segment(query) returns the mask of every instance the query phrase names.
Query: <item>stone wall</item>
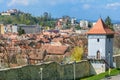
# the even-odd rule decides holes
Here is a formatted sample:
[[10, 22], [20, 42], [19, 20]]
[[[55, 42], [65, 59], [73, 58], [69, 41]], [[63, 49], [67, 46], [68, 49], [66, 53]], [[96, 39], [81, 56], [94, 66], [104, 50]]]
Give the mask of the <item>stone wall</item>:
[[120, 55], [115, 56], [113, 58], [113, 62], [114, 60], [115, 66], [116, 68], [120, 68]]
[[83, 62], [79, 62], [72, 64], [74, 63], [66, 64], [59, 64], [54, 62], [50, 63], [46, 63], [45, 65], [45, 63], [40, 65], [30, 65], [19, 68], [8, 69], [4, 70], [0, 70], [0, 80], [39, 80], [41, 79], [40, 68], [43, 68], [42, 73], [42, 79], [45, 80], [72, 80], [74, 77], [74, 66], [75, 68], [75, 75], [76, 79], [79, 79], [83, 77], [92, 75], [94, 75], [90, 73], [91, 71], [91, 64], [87, 61], [81, 61]]

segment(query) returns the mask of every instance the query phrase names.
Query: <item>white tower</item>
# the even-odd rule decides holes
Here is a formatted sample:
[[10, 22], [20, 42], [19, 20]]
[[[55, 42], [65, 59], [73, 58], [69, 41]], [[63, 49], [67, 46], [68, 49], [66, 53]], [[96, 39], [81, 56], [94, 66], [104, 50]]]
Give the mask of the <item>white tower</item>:
[[92, 27], [94, 28], [92, 28], [87, 32], [88, 36], [88, 59], [98, 59], [96, 60], [100, 59], [98, 60], [104, 59], [107, 65], [108, 63], [110, 67], [113, 67], [113, 43], [114, 33], [110, 28], [109, 30], [108, 26], [106, 26], [102, 19], [99, 19], [95, 25]]

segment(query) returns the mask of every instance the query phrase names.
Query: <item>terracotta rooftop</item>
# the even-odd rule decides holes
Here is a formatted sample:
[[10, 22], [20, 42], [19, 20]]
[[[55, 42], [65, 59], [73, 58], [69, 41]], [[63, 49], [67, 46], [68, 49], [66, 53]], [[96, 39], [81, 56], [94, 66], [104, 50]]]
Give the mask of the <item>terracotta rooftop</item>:
[[47, 51], [48, 54], [57, 55], [61, 55], [65, 54], [65, 53], [68, 48], [68, 46], [63, 46], [65, 45], [59, 46], [47, 45], [43, 45], [42, 48]]
[[106, 25], [105, 24], [101, 18], [97, 21], [97, 23], [86, 33], [89, 34], [114, 34], [114, 31], [113, 31]]

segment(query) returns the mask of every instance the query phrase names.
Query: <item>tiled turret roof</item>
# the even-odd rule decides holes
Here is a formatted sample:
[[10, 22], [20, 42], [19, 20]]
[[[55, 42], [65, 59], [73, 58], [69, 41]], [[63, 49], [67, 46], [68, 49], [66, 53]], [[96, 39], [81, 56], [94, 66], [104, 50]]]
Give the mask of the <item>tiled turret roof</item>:
[[101, 18], [97, 21], [97, 23], [86, 33], [89, 34], [114, 34], [114, 31], [113, 31], [106, 25], [105, 24]]

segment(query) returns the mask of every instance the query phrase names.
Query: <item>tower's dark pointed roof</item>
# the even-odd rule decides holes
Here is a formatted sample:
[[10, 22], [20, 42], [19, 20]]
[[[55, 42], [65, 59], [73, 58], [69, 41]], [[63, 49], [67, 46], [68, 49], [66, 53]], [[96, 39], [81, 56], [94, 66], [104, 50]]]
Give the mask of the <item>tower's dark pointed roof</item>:
[[97, 21], [97, 23], [86, 33], [89, 34], [114, 34], [114, 31], [113, 31], [106, 25], [105, 24], [101, 18]]

